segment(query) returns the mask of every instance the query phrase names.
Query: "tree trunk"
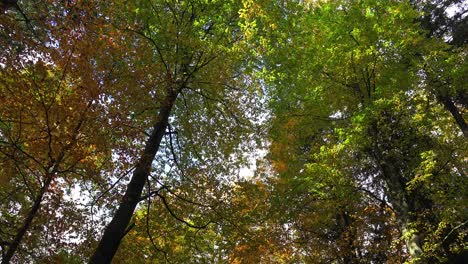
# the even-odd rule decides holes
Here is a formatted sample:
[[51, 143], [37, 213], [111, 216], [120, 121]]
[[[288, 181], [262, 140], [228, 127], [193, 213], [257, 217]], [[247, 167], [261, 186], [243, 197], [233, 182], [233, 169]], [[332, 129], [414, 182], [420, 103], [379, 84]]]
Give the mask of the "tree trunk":
[[[379, 144], [376, 140], [379, 136], [379, 131], [376, 125], [373, 125], [370, 131], [370, 135], [374, 140], [372, 154], [377, 163], [380, 168], [382, 180], [385, 182], [386, 188], [385, 192], [396, 213], [397, 222], [400, 229], [403, 234], [410, 232], [409, 223], [411, 223], [410, 214], [415, 212], [417, 209], [415, 205], [418, 201], [415, 201], [416, 197], [409, 196], [406, 189], [407, 180], [401, 175], [398, 160], [390, 159], [381, 154], [385, 152], [379, 148]], [[405, 237], [405, 242], [408, 252], [412, 259], [416, 259], [420, 257], [423, 252], [421, 245], [421, 234], [417, 233], [413, 233], [409, 237]]]
[[468, 126], [464, 119], [462, 115], [451, 99], [447, 96], [440, 95], [438, 98], [449, 112], [451, 113], [457, 124], [462, 131], [465, 137], [468, 137]]
[[129, 184], [122, 200], [112, 220], [106, 227], [103, 235], [96, 249], [89, 262], [93, 264], [99, 264], [110, 263], [115, 254], [126, 231], [134, 211], [140, 200], [141, 194], [147, 179], [150, 173], [153, 160], [158, 150], [168, 124], [168, 120], [172, 108], [177, 97], [177, 94], [169, 94], [161, 107], [158, 117], [151, 134], [146, 143], [145, 148], [136, 166]]
[[10, 244], [6, 253], [2, 258], [2, 264], [10, 263], [11, 259], [18, 248], [22, 239], [26, 233], [30, 226], [33, 220], [40, 208], [42, 200], [44, 195], [47, 191], [54, 177], [49, 174], [46, 179], [39, 193], [34, 200], [33, 206], [32, 207], [23, 223], [23, 224], [16, 234], [15, 238], [13, 240]]
[[[398, 178], [397, 173], [395, 169], [387, 169], [393, 166], [387, 166], [383, 165], [386, 167], [383, 172], [390, 172], [394, 173], [393, 177], [386, 176], [387, 181], [386, 182], [389, 190], [387, 192], [388, 197], [396, 213], [397, 221], [401, 231], [404, 235], [408, 232], [410, 232], [409, 225], [410, 221], [410, 213], [414, 212], [417, 209], [411, 207], [415, 207], [408, 204], [411, 202], [409, 198], [406, 193], [405, 187]], [[423, 251], [421, 245], [421, 234], [417, 233], [413, 233], [407, 237], [405, 235], [405, 244], [409, 254], [412, 259], [416, 259], [422, 255]]]
[[[417, 233], [412, 233], [412, 234], [405, 238], [405, 242], [407, 250], [412, 259], [417, 259], [421, 256], [423, 252], [421, 244], [422, 240], [421, 238], [421, 234]], [[409, 228], [407, 223], [404, 223], [402, 228], [402, 233], [405, 235], [407, 232], [411, 232]]]
[[[46, 173], [45, 181], [34, 201], [33, 205], [22, 225], [16, 234], [8, 249], [7, 253], [2, 257], [2, 264], [10, 263], [11, 259], [18, 248], [24, 236], [31, 225], [33, 220], [37, 214], [39, 210], [45, 193], [48, 192], [51, 183], [55, 177], [61, 163], [65, 157], [66, 153], [72, 148], [76, 141], [80, 130], [85, 120], [86, 116], [84, 112], [77, 125], [74, 130], [72, 138], [70, 143], [63, 148], [60, 152], [57, 158], [53, 164]], [[93, 105], [91, 100], [87, 105], [86, 111]]]

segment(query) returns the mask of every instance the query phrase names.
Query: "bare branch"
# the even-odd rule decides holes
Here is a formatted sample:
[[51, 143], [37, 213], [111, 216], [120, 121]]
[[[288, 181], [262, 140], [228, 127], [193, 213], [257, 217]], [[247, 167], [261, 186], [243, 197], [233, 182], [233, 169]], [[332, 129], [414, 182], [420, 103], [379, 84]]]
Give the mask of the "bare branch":
[[211, 222], [211, 221], [201, 226], [195, 225], [192, 224], [182, 219], [175, 214], [170, 207], [165, 197], [159, 193], [155, 194], [162, 199], [161, 200], [168, 211], [172, 217], [186, 225], [192, 228], [201, 229], [203, 229], [207, 227]]

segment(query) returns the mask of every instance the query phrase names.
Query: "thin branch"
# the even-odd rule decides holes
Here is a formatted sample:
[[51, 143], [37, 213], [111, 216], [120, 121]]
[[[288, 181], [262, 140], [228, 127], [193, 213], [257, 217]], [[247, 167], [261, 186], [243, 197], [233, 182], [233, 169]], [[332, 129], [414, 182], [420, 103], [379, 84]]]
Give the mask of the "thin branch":
[[211, 221], [201, 226], [194, 225], [182, 219], [175, 214], [170, 207], [165, 197], [159, 193], [155, 194], [160, 198], [163, 203], [165, 207], [168, 211], [172, 217], [181, 222], [189, 227], [199, 229], [203, 229], [207, 227], [211, 222]]
[[172, 129], [169, 123], [168, 125], [169, 133], [168, 132], [169, 138], [169, 145], [170, 151], [173, 157], [173, 160], [176, 166], [179, 170], [181, 174], [181, 176], [187, 179], [193, 184], [195, 184], [191, 178], [186, 175], [183, 169], [180, 165], [178, 161], [177, 154], [176, 156], [173, 144], [172, 131]]
[[348, 33], [349, 35], [352, 39], [357, 45], [358, 46], [360, 46], [360, 44], [358, 40], [356, 39], [352, 33], [352, 31], [351, 29]]
[[[122, 29], [133, 33], [134, 33], [142, 37], [151, 42], [156, 50], [161, 60], [164, 65], [166, 70], [169, 74], [170, 71], [170, 68], [168, 64], [166, 62], [159, 46], [154, 39], [148, 36], [142, 32], [137, 30], [132, 29], [127, 27], [127, 28]], [[119, 29], [121, 29], [116, 26], [115, 27]]]
[[391, 210], [396, 213], [392, 206], [391, 206], [384, 200], [380, 198], [370, 191], [366, 189], [361, 187], [359, 187], [355, 188], [359, 191], [363, 192], [370, 196], [372, 198], [378, 201], [383, 205]]
[[21, 169], [15, 161], [15, 166], [18, 172], [21, 176], [25, 185], [30, 193], [31, 195], [31, 197], [35, 197], [36, 195], [30, 186], [27, 180], [25, 175], [24, 174], [21, 170]]
[[158, 193], [162, 188], [159, 189], [154, 191], [148, 192], [149, 193], [145, 195], [140, 197], [139, 201], [142, 201], [150, 198]]
[[135, 167], [133, 166], [122, 174], [114, 183], [113, 182], [109, 188], [108, 188], [97, 197], [98, 198], [93, 199], [91, 206], [92, 207], [96, 204], [99, 199], [100, 199], [105, 195], [111, 191], [121, 180], [131, 172], [133, 171]]
[[[163, 250], [156, 246], [154, 239], [151, 233], [149, 228], [150, 224], [150, 217], [151, 199], [148, 199], [146, 211], [146, 232], [154, 249], [159, 252], [162, 252], [166, 260], [168, 260], [167, 257], [167, 252]], [[150, 197], [152, 192], [151, 189], [150, 181], [148, 180], [147, 179], [148, 192], [147, 196]]]
[[462, 227], [468, 223], [468, 220], [466, 220], [466, 221], [460, 224], [455, 227], [446, 235], [442, 241], [442, 242], [446, 241], [453, 232]]
[[[178, 199], [191, 204], [202, 207], [209, 208], [212, 206], [208, 205], [207, 205], [199, 203], [181, 196], [175, 193], [169, 186], [165, 185], [157, 179], [155, 177], [151, 176], [161, 187], [158, 191], [153, 191], [152, 190], [151, 195], [154, 195], [164, 189], [165, 190], [170, 194], [177, 198]], [[141, 198], [143, 200], [148, 197], [145, 196]]]

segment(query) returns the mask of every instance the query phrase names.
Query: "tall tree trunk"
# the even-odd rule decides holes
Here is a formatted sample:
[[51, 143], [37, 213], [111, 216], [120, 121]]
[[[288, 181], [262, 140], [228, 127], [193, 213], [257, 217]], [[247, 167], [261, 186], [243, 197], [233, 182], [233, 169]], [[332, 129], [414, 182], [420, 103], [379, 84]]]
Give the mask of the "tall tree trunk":
[[[376, 140], [379, 138], [379, 130], [377, 125], [373, 125], [370, 130], [370, 135], [373, 139], [372, 155], [379, 166], [382, 179], [385, 182], [386, 188], [385, 192], [396, 213], [397, 223], [400, 229], [403, 234], [410, 232], [409, 225], [411, 222], [410, 215], [416, 211], [415, 204], [418, 201], [415, 201], [416, 197], [410, 197], [407, 192], [406, 188], [407, 180], [401, 175], [398, 160], [391, 159], [383, 155], [384, 150], [379, 147], [383, 143]], [[420, 257], [423, 252], [421, 242], [421, 234], [417, 233], [413, 233], [410, 237], [405, 237], [405, 242], [408, 252], [412, 259], [416, 259]]]
[[136, 207], [139, 202], [146, 180], [150, 173], [153, 160], [158, 150], [168, 124], [168, 119], [178, 94], [169, 94], [161, 107], [158, 117], [151, 134], [146, 143], [145, 148], [136, 166], [123, 198], [112, 220], [106, 227], [103, 235], [96, 249], [89, 262], [93, 264], [99, 264], [110, 263], [116, 252], [122, 239], [126, 233], [126, 230]]
[[462, 115], [454, 103], [448, 96], [440, 95], [437, 97], [449, 112], [451, 113], [457, 124], [463, 133], [465, 137], [468, 137], [468, 126]]
[[[398, 226], [403, 234], [410, 232], [409, 225], [411, 221], [410, 215], [417, 209], [410, 205], [411, 202], [416, 202], [411, 200], [406, 192], [404, 180], [398, 174], [398, 170], [390, 163], [382, 163], [381, 165], [386, 183], [388, 188], [387, 193], [389, 199], [396, 213]], [[421, 233], [414, 233], [409, 236], [405, 236], [405, 244], [411, 258], [416, 259], [423, 253], [421, 242]]]
[[18, 248], [22, 239], [26, 233], [30, 226], [33, 220], [40, 208], [44, 195], [48, 190], [49, 186], [53, 179], [53, 175], [49, 174], [46, 178], [46, 180], [39, 193], [34, 200], [33, 206], [32, 207], [23, 223], [23, 224], [16, 234], [14, 239], [10, 244], [6, 253], [2, 258], [2, 264], [10, 263], [11, 259]]

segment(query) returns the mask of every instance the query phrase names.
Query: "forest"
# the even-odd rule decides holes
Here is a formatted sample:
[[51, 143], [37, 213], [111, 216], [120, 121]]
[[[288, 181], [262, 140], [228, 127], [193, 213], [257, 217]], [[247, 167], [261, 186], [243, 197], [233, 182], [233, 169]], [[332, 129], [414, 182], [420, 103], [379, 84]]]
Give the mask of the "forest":
[[461, 0], [117, 0], [0, 0], [0, 263], [230, 263], [234, 264], [295, 263], [468, 263], [468, 85], [468, 1]]

